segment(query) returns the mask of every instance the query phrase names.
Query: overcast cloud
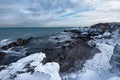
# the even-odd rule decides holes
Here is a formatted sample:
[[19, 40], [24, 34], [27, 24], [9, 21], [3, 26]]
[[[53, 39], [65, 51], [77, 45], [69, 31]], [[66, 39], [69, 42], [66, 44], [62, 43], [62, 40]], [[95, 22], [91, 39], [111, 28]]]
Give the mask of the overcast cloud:
[[0, 27], [64, 27], [69, 26], [67, 27], [73, 26], [71, 27], [78, 26], [83, 26], [90, 25], [101, 22], [120, 22], [120, 0], [0, 0]]

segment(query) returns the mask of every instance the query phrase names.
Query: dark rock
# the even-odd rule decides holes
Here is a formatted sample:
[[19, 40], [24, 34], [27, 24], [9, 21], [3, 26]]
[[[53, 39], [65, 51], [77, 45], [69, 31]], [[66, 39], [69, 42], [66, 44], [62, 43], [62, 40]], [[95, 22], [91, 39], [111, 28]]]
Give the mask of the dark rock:
[[53, 39], [57, 40], [60, 38], [56, 37]]
[[17, 77], [17, 75], [16, 74], [10, 74], [10, 79], [15, 80], [13, 79]]
[[32, 37], [31, 37], [27, 39], [19, 39], [15, 42], [13, 42], [7, 45], [1, 47], [1, 49], [6, 50], [10, 48], [15, 47], [24, 46], [28, 43], [34, 38]]
[[48, 59], [44, 58], [41, 62], [43, 65], [46, 64], [46, 60]]
[[35, 66], [34, 68], [34, 66], [29, 66], [31, 67], [27, 68], [26, 72], [31, 72], [31, 75], [34, 71]]
[[69, 30], [64, 30], [64, 32], [69, 32]]
[[4, 69], [6, 67], [3, 65], [1, 66], [0, 67], [0, 71]]
[[25, 71], [18, 71], [15, 73], [20, 74], [25, 73]]
[[70, 32], [78, 34], [80, 34], [82, 33], [78, 30], [69, 30]]
[[7, 46], [2, 46], [1, 49], [5, 50], [9, 49], [9, 46], [5, 45]]
[[[64, 42], [64, 44], [57, 48], [53, 47], [54, 50], [50, 51], [51, 50], [47, 51], [49, 50], [46, 51], [45, 49], [44, 53], [45, 53], [47, 58], [46, 59], [45, 63], [48, 62], [56, 62], [60, 64], [60, 72], [65, 73], [74, 71], [78, 69], [81, 69], [87, 58], [88, 59], [93, 58], [90, 56], [92, 56], [99, 51], [96, 50], [96, 52], [92, 51], [93, 48], [89, 47], [83, 39], [78, 39], [80, 40], [75, 39], [74, 41], [70, 41], [70, 43], [66, 45], [63, 45], [67, 42]], [[75, 66], [77, 65], [79, 64], [79, 66]], [[61, 42], [60, 44], [62, 44]]]
[[1, 52], [0, 53], [0, 60], [3, 59], [6, 54], [7, 53]]
[[26, 45], [26, 40], [22, 39], [18, 39], [17, 42], [18, 45], [23, 46], [25, 43]]

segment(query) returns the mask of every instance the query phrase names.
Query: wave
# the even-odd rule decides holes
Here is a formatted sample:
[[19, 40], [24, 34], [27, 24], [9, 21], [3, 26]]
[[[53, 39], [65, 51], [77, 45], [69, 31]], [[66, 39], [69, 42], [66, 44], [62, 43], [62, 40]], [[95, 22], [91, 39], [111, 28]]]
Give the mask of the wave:
[[10, 39], [4, 39], [0, 41], [0, 46], [3, 46], [8, 44], [12, 42]]

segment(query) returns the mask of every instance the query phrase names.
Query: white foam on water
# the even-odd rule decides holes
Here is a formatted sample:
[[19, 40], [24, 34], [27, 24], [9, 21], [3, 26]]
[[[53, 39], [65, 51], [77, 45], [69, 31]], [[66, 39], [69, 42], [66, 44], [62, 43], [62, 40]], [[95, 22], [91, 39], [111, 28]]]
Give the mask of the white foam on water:
[[8, 44], [11, 43], [10, 39], [4, 39], [0, 41], [0, 46], [3, 46]]

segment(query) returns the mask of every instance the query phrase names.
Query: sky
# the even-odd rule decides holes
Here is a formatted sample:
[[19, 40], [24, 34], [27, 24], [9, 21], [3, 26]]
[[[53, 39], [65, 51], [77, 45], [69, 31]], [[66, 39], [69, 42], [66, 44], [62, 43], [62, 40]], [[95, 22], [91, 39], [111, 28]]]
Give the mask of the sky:
[[0, 27], [73, 27], [86, 26], [102, 22], [120, 22], [120, 0], [0, 0]]

